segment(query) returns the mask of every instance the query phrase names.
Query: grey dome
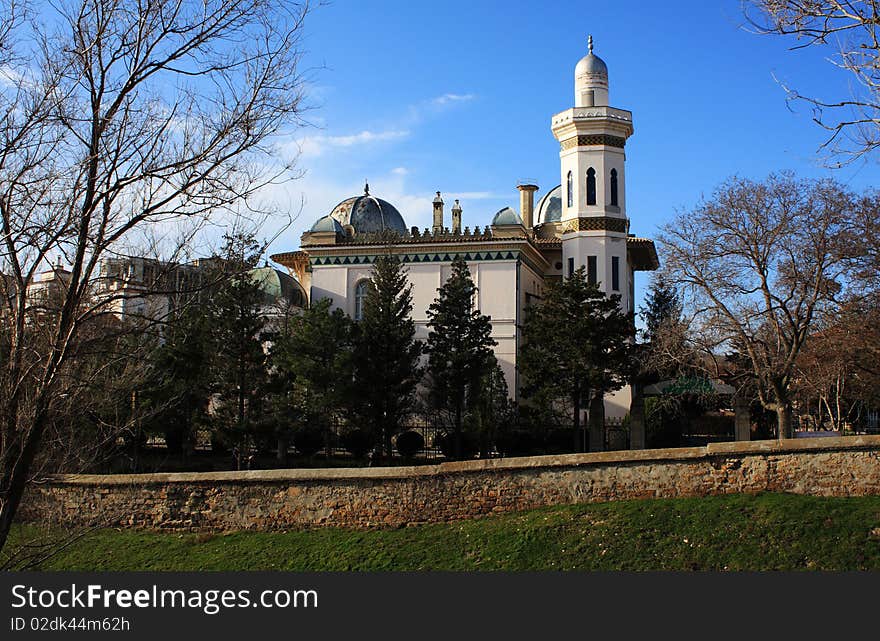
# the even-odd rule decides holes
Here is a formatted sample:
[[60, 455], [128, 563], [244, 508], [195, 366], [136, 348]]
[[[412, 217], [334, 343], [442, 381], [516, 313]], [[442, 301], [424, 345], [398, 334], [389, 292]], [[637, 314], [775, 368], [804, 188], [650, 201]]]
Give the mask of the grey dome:
[[536, 223], [540, 224], [548, 222], [559, 222], [561, 219], [562, 208], [561, 201], [561, 184], [545, 194], [540, 200], [536, 209]]
[[608, 76], [608, 71], [606, 63], [599, 57], [591, 53], [580, 60], [576, 66], [575, 75], [580, 76], [586, 74]]
[[492, 221], [492, 226], [507, 225], [522, 225], [522, 220], [518, 214], [514, 210], [509, 207], [505, 207], [496, 213]]
[[367, 188], [364, 195], [349, 198], [341, 202], [331, 211], [330, 216], [344, 226], [350, 224], [356, 232], [361, 233], [379, 232], [387, 230], [395, 231], [400, 234], [405, 234], [407, 230], [404, 220], [396, 208], [388, 202], [370, 195]]
[[309, 231], [314, 232], [330, 232], [332, 231], [341, 234], [345, 233], [341, 224], [329, 215], [327, 215], [317, 220]]

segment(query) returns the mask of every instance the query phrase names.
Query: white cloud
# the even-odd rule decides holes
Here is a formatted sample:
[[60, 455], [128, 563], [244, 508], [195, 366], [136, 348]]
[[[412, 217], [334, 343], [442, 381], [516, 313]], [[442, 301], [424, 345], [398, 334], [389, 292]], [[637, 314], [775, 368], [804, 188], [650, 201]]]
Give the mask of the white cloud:
[[392, 168], [391, 173], [398, 176], [403, 176], [407, 175], [409, 172], [408, 168], [402, 167], [397, 167], [393, 169]]
[[347, 148], [355, 146], [402, 139], [408, 137], [410, 132], [406, 130], [389, 130], [376, 132], [368, 130], [364, 130], [356, 134], [333, 136], [320, 135], [314, 136], [308, 136], [297, 141], [302, 156], [318, 156], [333, 148]]
[[471, 101], [475, 98], [475, 94], [466, 94], [446, 93], [442, 95], [434, 98], [430, 102], [435, 105], [440, 106], [445, 106], [451, 104]]

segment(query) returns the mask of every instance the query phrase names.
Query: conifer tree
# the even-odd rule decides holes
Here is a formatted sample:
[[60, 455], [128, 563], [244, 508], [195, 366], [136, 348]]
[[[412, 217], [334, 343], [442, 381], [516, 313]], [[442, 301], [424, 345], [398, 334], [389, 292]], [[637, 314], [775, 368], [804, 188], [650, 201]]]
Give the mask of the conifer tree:
[[580, 416], [584, 401], [589, 402], [591, 410], [591, 431], [601, 430], [605, 421], [601, 405], [604, 394], [622, 388], [631, 376], [633, 362], [633, 316], [620, 310], [619, 295], [606, 296], [597, 286], [588, 282], [585, 270], [582, 266], [569, 277], [557, 282], [548, 281], [542, 302], [528, 309], [524, 330], [525, 345], [521, 353], [520, 366], [524, 381], [523, 394], [547, 402], [562, 402], [571, 408], [574, 451], [582, 451]]
[[450, 411], [453, 416], [455, 457], [460, 457], [462, 450], [462, 415], [470, 395], [476, 392], [480, 380], [495, 364], [493, 346], [497, 344], [491, 337], [491, 319], [475, 308], [476, 289], [467, 264], [460, 256], [453, 261], [450, 277], [438, 291], [438, 296], [428, 309], [428, 322], [429, 332], [427, 346], [429, 357], [429, 381], [432, 403], [436, 408]]
[[411, 318], [412, 306], [412, 287], [408, 282], [406, 272], [398, 258], [389, 254], [378, 258], [375, 263], [371, 280], [368, 285], [362, 318], [356, 325], [353, 357], [354, 369], [352, 403], [353, 411], [363, 428], [381, 441], [389, 460], [392, 454], [391, 438], [401, 427], [402, 422], [411, 410], [415, 388], [421, 377], [419, 362], [423, 349], [422, 343], [415, 340], [415, 324]]
[[639, 310], [645, 325], [643, 333], [644, 339], [649, 343], [655, 340], [663, 327], [680, 321], [682, 313], [682, 302], [677, 290], [660, 275], [653, 280], [646, 295], [646, 305]]

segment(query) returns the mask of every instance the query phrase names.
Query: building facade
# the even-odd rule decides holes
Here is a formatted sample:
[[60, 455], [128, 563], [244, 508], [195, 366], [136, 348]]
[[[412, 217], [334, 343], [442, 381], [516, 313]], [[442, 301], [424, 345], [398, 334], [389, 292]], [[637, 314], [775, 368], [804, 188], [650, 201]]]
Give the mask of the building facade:
[[[433, 201], [433, 226], [427, 229], [409, 228], [395, 206], [371, 194], [367, 185], [364, 194], [345, 199], [301, 236], [301, 250], [273, 255], [272, 259], [288, 268], [314, 301], [326, 298], [357, 320], [360, 315], [374, 259], [391, 251], [406, 265], [413, 288], [413, 315], [419, 339], [427, 338], [427, 310], [451, 272], [451, 262], [459, 255], [467, 261], [478, 290], [477, 307], [491, 318], [496, 356], [506, 376], [511, 395], [518, 398], [519, 386], [517, 363], [526, 309], [533, 300], [541, 297], [545, 283], [584, 267], [590, 279], [609, 295], [620, 295], [623, 310], [634, 311], [635, 272], [656, 269], [659, 265], [653, 241], [632, 235], [626, 210], [625, 143], [633, 131], [632, 113], [609, 106], [609, 69], [594, 52], [591, 38], [588, 53], [575, 67], [575, 106], [551, 117], [551, 130], [560, 145], [560, 185], [548, 191], [536, 205], [534, 184], [519, 184], [519, 210], [503, 208], [486, 228], [462, 226], [463, 211], [456, 199], [447, 218], [446, 204], [439, 191]], [[629, 411], [629, 389], [606, 399], [606, 416], [621, 417]]]

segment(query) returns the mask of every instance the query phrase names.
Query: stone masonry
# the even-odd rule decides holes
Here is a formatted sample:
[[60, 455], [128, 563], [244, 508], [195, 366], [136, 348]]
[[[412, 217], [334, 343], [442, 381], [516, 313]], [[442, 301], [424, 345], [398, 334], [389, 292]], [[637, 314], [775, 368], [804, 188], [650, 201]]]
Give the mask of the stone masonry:
[[302, 469], [235, 472], [126, 475], [69, 475], [46, 479], [31, 486], [18, 514], [22, 521], [160, 529], [212, 530], [272, 530], [327, 526], [360, 528], [405, 526], [419, 523], [453, 521], [550, 505], [644, 498], [698, 496], [769, 491], [828, 496], [880, 495], [880, 436], [851, 437], [721, 443], [700, 447], [482, 460], [394, 468]]

